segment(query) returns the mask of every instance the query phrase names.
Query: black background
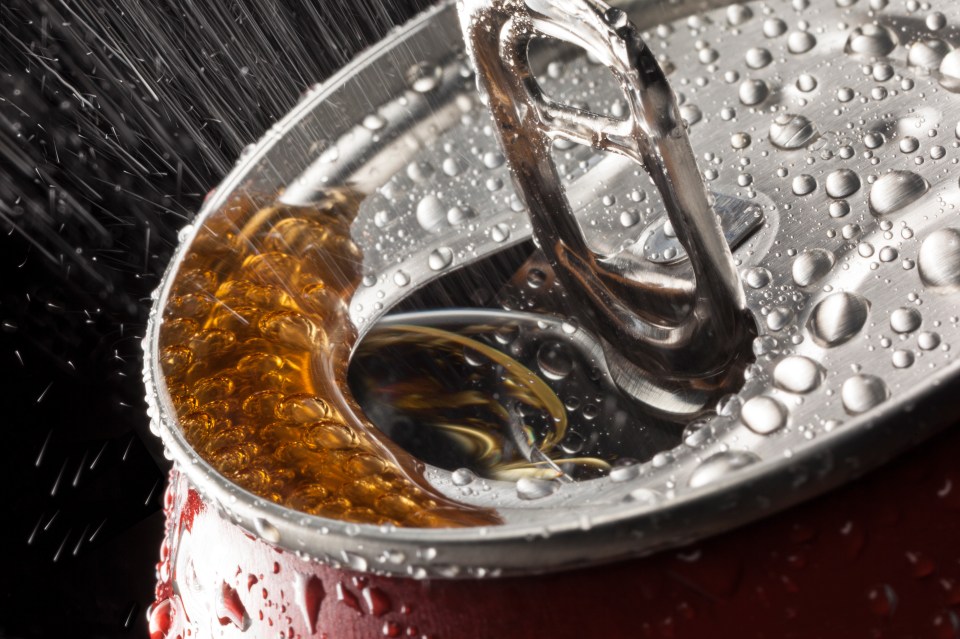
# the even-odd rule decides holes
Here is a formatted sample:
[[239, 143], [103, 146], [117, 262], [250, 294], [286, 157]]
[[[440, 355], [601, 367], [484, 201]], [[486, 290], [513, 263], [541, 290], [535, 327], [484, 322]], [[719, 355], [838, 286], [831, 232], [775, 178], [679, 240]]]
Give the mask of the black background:
[[409, 0], [384, 6], [373, 0], [110, 1], [52, 2], [0, 0], [0, 333], [2, 485], [0, 544], [0, 637], [136, 637], [146, 635], [145, 612], [151, 601], [163, 522], [160, 508], [167, 466], [147, 428], [141, 373], [140, 343], [149, 307], [149, 298], [171, 254], [177, 233], [241, 152], [294, 104], [301, 93], [428, 2]]

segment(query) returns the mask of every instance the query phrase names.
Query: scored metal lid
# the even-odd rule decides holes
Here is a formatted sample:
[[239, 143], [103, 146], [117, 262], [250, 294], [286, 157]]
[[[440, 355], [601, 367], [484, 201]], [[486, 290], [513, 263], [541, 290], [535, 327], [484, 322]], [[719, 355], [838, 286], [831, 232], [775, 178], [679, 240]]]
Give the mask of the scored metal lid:
[[[754, 362], [742, 367], [742, 387], [721, 397], [712, 416], [701, 419], [718, 397], [698, 387], [639, 373], [616, 359], [616, 349], [578, 322], [579, 303], [527, 276], [519, 310], [440, 310], [382, 319], [415, 292], [533, 237], [525, 202], [512, 188], [511, 175], [466, 58], [455, 6], [446, 3], [421, 15], [310, 93], [243, 158], [188, 228], [156, 299], [146, 340], [145, 378], [153, 426], [191, 482], [229, 517], [266, 541], [332, 564], [414, 577], [487, 576], [559, 569], [643, 554], [737, 526], [845, 482], [945, 425], [937, 404], [957, 380], [959, 367], [950, 347], [960, 333], [960, 189], [957, 181], [960, 60], [949, 25], [960, 18], [960, 8], [889, 7], [881, 0], [817, 5], [798, 0], [702, 9], [703, 4], [638, 2], [625, 7], [674, 88], [693, 150], [744, 286], [743, 304], [755, 324]], [[512, 481], [473, 477], [430, 466], [425, 480], [452, 500], [496, 511], [502, 525], [435, 529], [380, 527], [306, 515], [251, 494], [228, 481], [194, 451], [180, 430], [157, 355], [161, 320], [179, 266], [206, 220], [239, 195], [267, 207], [279, 192], [282, 203], [307, 207], [324, 191], [346, 185], [363, 196], [349, 232], [362, 257], [363, 284], [351, 295], [344, 318], [362, 339], [376, 323], [514, 327], [523, 341], [560, 340], [598, 370], [587, 377], [674, 418], [684, 436], [645, 440], [647, 454], [598, 478], [564, 482]], [[635, 162], [561, 139], [554, 143], [554, 161], [587, 246], [599, 255], [628, 251], [644, 268], [681, 289], [692, 273], [660, 195]], [[531, 66], [546, 94], [561, 103], [622, 118], [627, 108], [621, 89], [596, 58], [569, 47], [537, 41], [530, 52]], [[597, 431], [617, 423], [615, 406], [602, 415]]]

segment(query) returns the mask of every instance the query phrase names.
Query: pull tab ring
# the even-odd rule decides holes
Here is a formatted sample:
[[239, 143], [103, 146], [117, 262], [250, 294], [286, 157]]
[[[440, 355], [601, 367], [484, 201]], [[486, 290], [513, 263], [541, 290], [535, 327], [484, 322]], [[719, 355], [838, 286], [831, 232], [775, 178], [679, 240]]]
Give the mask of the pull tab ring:
[[[658, 62], [624, 12], [596, 0], [459, 0], [460, 21], [467, 49], [475, 64], [480, 88], [486, 93], [505, 157], [511, 168], [516, 186], [528, 209], [536, 242], [588, 322], [612, 347], [615, 361], [624, 359], [648, 374], [667, 379], [705, 378], [724, 371], [743, 349], [750, 335], [745, 310], [745, 296], [717, 215], [713, 212], [673, 93]], [[589, 248], [566, 196], [550, 151], [555, 140], [566, 140], [624, 156], [643, 166], [660, 192], [670, 222], [689, 257], [696, 281], [692, 294], [664, 286], [627, 255], [599, 256]], [[531, 69], [527, 53], [531, 39], [547, 36], [582, 47], [606, 65], [619, 83], [628, 107], [628, 117], [617, 119], [555, 102], [543, 93]]]

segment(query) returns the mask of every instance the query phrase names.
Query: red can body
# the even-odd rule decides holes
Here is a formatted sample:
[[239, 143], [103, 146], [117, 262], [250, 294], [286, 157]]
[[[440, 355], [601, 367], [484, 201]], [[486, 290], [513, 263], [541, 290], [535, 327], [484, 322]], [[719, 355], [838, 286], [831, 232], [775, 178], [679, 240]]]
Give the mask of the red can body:
[[879, 470], [830, 494], [746, 527], [685, 548], [627, 562], [559, 573], [481, 580], [420, 580], [383, 577], [330, 567], [274, 547], [242, 530], [207, 504], [182, 473], [173, 471], [166, 498], [167, 532], [158, 569], [157, 601], [149, 615], [151, 639], [183, 637], [326, 637], [330, 639], [389, 637], [428, 637], [436, 639], [507, 637], [929, 637], [948, 639], [960, 634], [960, 432], [955, 428]]

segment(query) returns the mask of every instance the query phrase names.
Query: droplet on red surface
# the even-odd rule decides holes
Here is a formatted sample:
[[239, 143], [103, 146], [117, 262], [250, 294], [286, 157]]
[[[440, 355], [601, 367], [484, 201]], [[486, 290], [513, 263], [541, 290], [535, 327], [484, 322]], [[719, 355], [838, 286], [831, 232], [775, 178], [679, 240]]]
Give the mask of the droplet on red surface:
[[383, 635], [389, 637], [399, 637], [402, 630], [400, 625], [395, 622], [389, 621], [385, 621], [382, 630]]
[[246, 630], [250, 624], [250, 619], [236, 589], [225, 582], [223, 582], [217, 596], [216, 607], [216, 613], [219, 623], [224, 626], [231, 623], [236, 627], [242, 630]]
[[295, 577], [294, 586], [296, 601], [301, 610], [307, 627], [310, 633], [316, 632], [316, 627], [322, 603], [326, 594], [321, 580], [315, 575], [304, 575], [298, 572]]
[[183, 618], [182, 605], [177, 594], [156, 603], [151, 607], [148, 613], [148, 630], [150, 639], [182, 639], [183, 635], [182, 618]]
[[391, 602], [385, 593], [378, 588], [367, 586], [362, 591], [362, 596], [369, 612], [376, 616], [381, 616], [391, 610]]
[[912, 567], [912, 575], [917, 578], [922, 578], [930, 576], [935, 570], [935, 566], [932, 560], [923, 554], [918, 552], [907, 552], [906, 555], [908, 561]]
[[355, 610], [362, 615], [363, 611], [356, 595], [348, 589], [343, 582], [338, 582], [336, 586], [336, 595], [338, 601]]
[[871, 611], [875, 614], [882, 617], [888, 617], [893, 615], [897, 606], [897, 597], [895, 592], [891, 586], [887, 585], [882, 585], [869, 589], [867, 596]]

